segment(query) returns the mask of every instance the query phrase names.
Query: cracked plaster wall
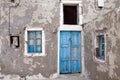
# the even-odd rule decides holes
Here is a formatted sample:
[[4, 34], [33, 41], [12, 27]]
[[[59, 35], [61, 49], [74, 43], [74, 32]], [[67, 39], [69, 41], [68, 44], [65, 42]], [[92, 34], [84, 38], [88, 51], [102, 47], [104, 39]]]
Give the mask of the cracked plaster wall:
[[[37, 79], [41, 78], [43, 79], [56, 77], [57, 75], [57, 37], [57, 33], [53, 33], [53, 29], [54, 31], [58, 26], [59, 28], [59, 20], [60, 16], [59, 9], [59, 0], [20, 0], [20, 4], [16, 7], [12, 7], [10, 10], [10, 33], [14, 35], [19, 35], [20, 37], [20, 43], [22, 43], [18, 49], [14, 49], [10, 48], [9, 41], [9, 6], [12, 4], [7, 0], [0, 0], [0, 74], [0, 79], [8, 79], [8, 78], [12, 80], [19, 78], [19, 76], [26, 76], [27, 79]], [[120, 72], [119, 74], [119, 69], [120, 65], [119, 64], [120, 61], [119, 56], [120, 38], [119, 31], [120, 33], [119, 27], [120, 17], [119, 15], [120, 13], [119, 9], [114, 10], [116, 9], [114, 8], [119, 8], [120, 1], [118, 0], [105, 0], [105, 5], [103, 9], [99, 9], [97, 5], [97, 0], [83, 0], [83, 24], [86, 23], [83, 28], [84, 34], [84, 46], [85, 52], [84, 50], [85, 56], [85, 71], [86, 69], [84, 76], [89, 80], [119, 80]], [[24, 54], [24, 30], [27, 26], [34, 27], [40, 27], [44, 29], [45, 33], [45, 50], [46, 56], [40, 57], [25, 57]], [[96, 29], [104, 29], [102, 28], [106, 27], [108, 31], [108, 35], [106, 39], [107, 41], [106, 63], [102, 63], [94, 59], [94, 33]]]
[[[0, 5], [0, 47], [0, 79], [5, 79], [4, 77], [6, 76], [7, 80], [8, 78], [12, 80], [14, 79], [9, 77], [11, 77], [11, 75], [19, 76], [25, 76], [28, 80], [32, 77], [36, 79], [53, 78], [57, 72], [57, 32], [53, 32], [58, 26], [59, 28], [59, 0], [20, 0], [20, 2], [18, 6], [14, 6], [10, 7], [11, 5], [10, 1], [6, 0], [6, 1], [1, 0]], [[28, 26], [32, 28], [38, 27], [43, 29], [45, 32], [45, 54], [46, 54], [45, 56], [35, 57], [28, 57], [24, 55], [24, 37], [25, 28], [29, 27]], [[14, 49], [10, 47], [9, 32], [9, 14], [10, 16], [10, 34], [13, 35], [19, 35], [20, 37], [20, 47], [16, 49]], [[10, 8], [10, 15], [9, 12], [9, 6]], [[16, 78], [14, 76], [12, 77]]]
[[[119, 59], [120, 55], [119, 53], [120, 51], [120, 32], [119, 34], [120, 30], [119, 26], [120, 24], [120, 9], [118, 8], [115, 9], [111, 11], [107, 14], [100, 17], [96, 19], [91, 21], [88, 23], [84, 25], [84, 38], [85, 42], [84, 45], [85, 51], [84, 49], [85, 53], [85, 70], [89, 73], [88, 77], [92, 80], [120, 80], [120, 72], [119, 74], [120, 67], [120, 63], [119, 65], [120, 57]], [[106, 54], [105, 52], [106, 58], [104, 62], [99, 60], [95, 58], [95, 33], [96, 35], [95, 31], [98, 30], [100, 30], [104, 28], [107, 28], [107, 32], [105, 33], [108, 34], [104, 36], [106, 36]]]
[[116, 9], [114, 8], [119, 8], [120, 7], [119, 3], [120, 5], [120, 0], [104, 0], [104, 7], [100, 9], [99, 7], [98, 9], [98, 0], [83, 0], [83, 15], [84, 19], [83, 17], [83, 23], [87, 23], [93, 20], [106, 14], [110, 12], [110, 11]]

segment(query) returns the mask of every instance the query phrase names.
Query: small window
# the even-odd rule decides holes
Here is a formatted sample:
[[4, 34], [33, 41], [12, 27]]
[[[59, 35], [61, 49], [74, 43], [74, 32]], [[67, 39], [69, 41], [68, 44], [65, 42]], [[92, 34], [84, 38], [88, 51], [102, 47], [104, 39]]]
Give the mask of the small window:
[[19, 36], [10, 36], [10, 44], [12, 48], [18, 48], [19, 46]]
[[96, 53], [96, 57], [100, 59], [103, 59], [104, 61], [105, 57], [105, 42], [104, 35], [99, 35], [96, 37], [97, 41]]
[[24, 54], [27, 56], [33, 56], [31, 57], [38, 56], [45, 56], [45, 36], [43, 28], [26, 28], [25, 33], [25, 42], [24, 46], [25, 44], [24, 50]]
[[28, 53], [42, 53], [42, 31], [28, 31], [27, 36], [28, 34]]
[[10, 1], [14, 3], [15, 1], [16, 0], [12, 0]]
[[63, 20], [64, 24], [75, 25], [79, 24], [76, 22], [78, 22], [77, 17], [77, 13], [78, 13], [77, 9], [77, 5], [71, 5], [73, 6], [69, 5], [63, 5], [63, 11], [64, 19], [63, 17], [64, 21]]

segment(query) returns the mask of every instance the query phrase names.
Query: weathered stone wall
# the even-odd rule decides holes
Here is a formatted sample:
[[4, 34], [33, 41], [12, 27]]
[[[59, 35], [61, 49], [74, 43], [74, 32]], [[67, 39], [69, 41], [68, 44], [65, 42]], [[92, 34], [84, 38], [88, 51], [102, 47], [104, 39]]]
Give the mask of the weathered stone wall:
[[[84, 46], [85, 68], [85, 75], [91, 80], [120, 80], [119, 73], [120, 75], [119, 71], [120, 67], [119, 63], [120, 59], [119, 60], [120, 44], [119, 45], [120, 38], [119, 34], [120, 30], [119, 28], [120, 22], [120, 5], [119, 7], [120, 1], [118, 0], [104, 0], [104, 7], [100, 9], [97, 4], [97, 0], [83, 0], [83, 22], [84, 42]], [[96, 30], [101, 30], [105, 28], [107, 29], [106, 42], [106, 58], [105, 62], [102, 62], [95, 59], [95, 33]]]
[[[32, 75], [37, 75], [37, 77], [41, 77], [41, 79], [45, 77], [49, 77], [48, 78], [57, 73], [57, 32], [53, 31], [58, 27], [59, 27], [59, 0], [20, 0], [19, 4], [15, 6], [14, 7], [14, 3], [10, 3], [9, 1], [2, 1], [0, 5], [1, 16], [0, 30], [0, 72], [2, 76], [0, 76], [2, 78], [4, 78], [4, 75], [11, 75], [28, 76], [28, 78]], [[25, 29], [28, 27], [34, 28], [36, 27], [43, 28], [43, 29], [45, 33], [45, 56], [35, 57], [29, 57], [24, 55], [25, 31]], [[10, 29], [10, 34], [13, 35], [19, 35], [20, 39], [20, 47], [15, 49], [11, 48], [10, 46], [9, 27]], [[36, 77], [34, 76], [33, 76], [34, 78]], [[9, 11], [10, 8], [10, 13]], [[8, 19], [10, 18], [10, 20]], [[10, 17], [9, 16], [10, 14]]]
[[[42, 79], [49, 78], [53, 78], [57, 76], [57, 70], [58, 44], [58, 38], [57, 31], [59, 26], [60, 28], [59, 22], [61, 16], [60, 15], [60, 0], [21, 0], [17, 0], [19, 4], [15, 6], [14, 3], [10, 3], [10, 0], [0, 0], [0, 79], [9, 80], [7, 79], [16, 80], [21, 78], [19, 77], [26, 77], [27, 80]], [[120, 43], [119, 45], [120, 39], [120, 34], [119, 36], [120, 28], [119, 30], [120, 20], [120, 9], [119, 3], [120, 5], [120, 0], [105, 0], [105, 5], [103, 9], [98, 8], [97, 4], [97, 0], [83, 0], [83, 17], [84, 47], [84, 54], [85, 62], [84, 60], [85, 66], [85, 72], [81, 72], [84, 73], [83, 76], [84, 78], [85, 76], [85, 80], [120, 80], [120, 71], [119, 73], [120, 66], [119, 62], [120, 62], [119, 56], [120, 48]], [[43, 28], [45, 32], [45, 56], [35, 57], [28, 57], [24, 55], [25, 31], [25, 29], [28, 27], [36, 28], [35, 27]], [[97, 61], [95, 58], [95, 47], [94, 43], [95, 37], [95, 31], [103, 29], [104, 28], [108, 29], [107, 30], [106, 41], [106, 61], [104, 62]], [[10, 40], [9, 33], [13, 35], [19, 35], [20, 37], [20, 47], [16, 49], [11, 48], [10, 45]], [[78, 77], [82, 76], [81, 75], [81, 74], [77, 76]], [[78, 1], [80, 0], [75, 0]]]
[[110, 11], [116, 9], [114, 8], [119, 8], [120, 6], [119, 7], [120, 1], [120, 0], [104, 0], [104, 7], [103, 8], [99, 8], [98, 5], [98, 0], [83, 0], [83, 15], [84, 19], [83, 17], [83, 23], [89, 23], [87, 22], [91, 21], [96, 18], [101, 17], [101, 16], [106, 14]]
[[[120, 80], [120, 72], [119, 74], [120, 67], [120, 63], [119, 65], [120, 57], [119, 59], [120, 55], [119, 53], [120, 51], [120, 35], [119, 31], [120, 33], [120, 27], [119, 29], [120, 23], [119, 24], [120, 20], [120, 9], [116, 9], [109, 12], [109, 13], [88, 23], [84, 25], [84, 44], [85, 48], [84, 46], [85, 56], [85, 69], [89, 76], [88, 76], [90, 80]], [[106, 54], [105, 52], [106, 57], [105, 62], [101, 62], [101, 61], [95, 59], [96, 55], [95, 54], [95, 36], [96, 36], [95, 34], [96, 30], [100, 30], [104, 29], [105, 27], [107, 30], [105, 37], [106, 35]]]

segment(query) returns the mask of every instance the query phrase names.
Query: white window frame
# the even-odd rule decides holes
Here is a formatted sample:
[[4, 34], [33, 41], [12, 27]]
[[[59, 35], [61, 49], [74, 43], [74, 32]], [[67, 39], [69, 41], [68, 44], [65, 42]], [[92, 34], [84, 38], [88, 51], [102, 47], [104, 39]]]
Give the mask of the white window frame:
[[[24, 52], [25, 56], [34, 56], [32, 57], [37, 56], [45, 56], [45, 36], [43, 28], [26, 28], [25, 33], [25, 41], [24, 46], [25, 46], [24, 50], [25, 48]], [[28, 31], [42, 31], [42, 53], [34, 53], [32, 54], [28, 53], [28, 44], [27, 46], [28, 42], [28, 33], [27, 35]]]
[[[58, 66], [57, 73], [59, 77], [60, 73], [60, 69], [59, 71], [60, 67], [59, 69], [60, 64], [59, 66], [60, 58], [59, 59], [60, 51], [59, 53], [60, 49], [60, 31], [81, 31], [81, 71], [80, 75], [84, 75], [85, 73], [85, 69], [84, 65], [85, 67], [84, 62], [84, 38], [83, 37], [84, 33], [82, 27], [82, 18], [83, 20], [82, 13], [82, 1], [76, 1], [72, 0], [70, 1], [66, 1], [62, 0], [60, 4], [60, 26], [58, 30], [58, 64], [57, 68]], [[79, 5], [78, 11], [78, 15], [79, 21], [77, 25], [69, 25], [63, 24], [63, 7], [64, 3], [66, 5]]]
[[[74, 26], [78, 26], [82, 25], [82, 1], [61, 1], [60, 6], [60, 27], [66, 27], [69, 26], [67, 27]], [[64, 19], [63, 10], [64, 6], [62, 5], [78, 5], [78, 20], [77, 18], [78, 22], [76, 23], [79, 23], [74, 25], [64, 24]]]

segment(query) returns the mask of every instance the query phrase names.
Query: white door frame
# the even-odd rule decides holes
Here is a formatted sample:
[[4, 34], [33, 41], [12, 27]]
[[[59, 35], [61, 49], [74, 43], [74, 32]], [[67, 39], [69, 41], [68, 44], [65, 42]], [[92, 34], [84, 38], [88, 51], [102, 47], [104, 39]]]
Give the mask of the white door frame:
[[[60, 31], [81, 31], [81, 74], [79, 75], [84, 75], [85, 70], [84, 63], [84, 37], [83, 39], [84, 32], [83, 32], [81, 24], [82, 24], [82, 17], [83, 19], [82, 14], [82, 1], [78, 1], [72, 0], [71, 1], [61, 0], [60, 5], [60, 27], [58, 29], [58, 57], [57, 64], [58, 62], [57, 69], [57, 74], [60, 75], [60, 69], [59, 71], [60, 67], [59, 69], [60, 66], [59, 61], [60, 63], [59, 59], [60, 60], [59, 56], [60, 54]], [[76, 25], [64, 25], [63, 22], [63, 4], [68, 5], [73, 5], [77, 4], [78, 6], [78, 24]]]
[[57, 72], [59, 76], [60, 74], [60, 63], [59, 65], [60, 61], [60, 31], [81, 31], [81, 73], [82, 75], [85, 71], [84, 70], [85, 67], [84, 66], [84, 46], [83, 48], [84, 44], [83, 35], [84, 34], [81, 27], [83, 26], [79, 27], [81, 26], [75, 28], [74, 26], [72, 27], [69, 26], [69, 28], [63, 27], [65, 28], [61, 27], [59, 28], [58, 33], [58, 59], [57, 64], [58, 62]]

